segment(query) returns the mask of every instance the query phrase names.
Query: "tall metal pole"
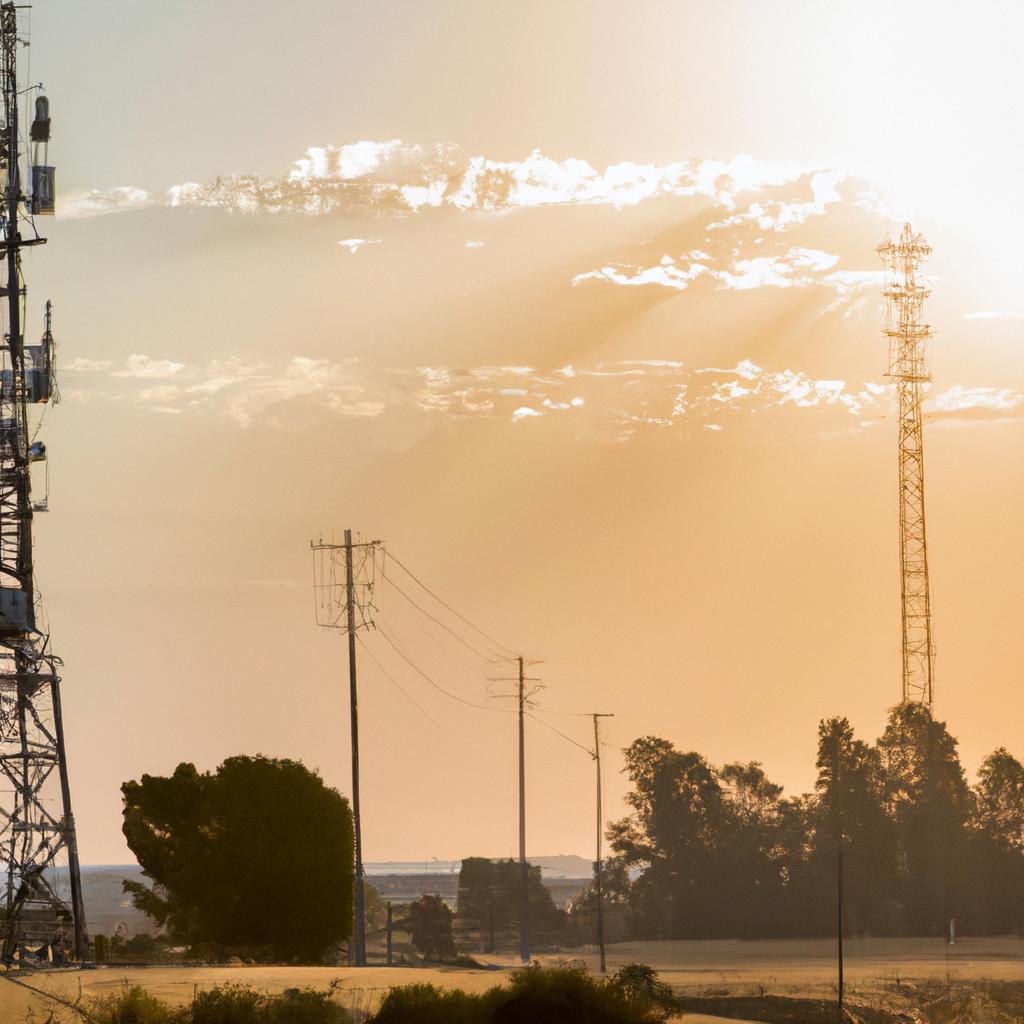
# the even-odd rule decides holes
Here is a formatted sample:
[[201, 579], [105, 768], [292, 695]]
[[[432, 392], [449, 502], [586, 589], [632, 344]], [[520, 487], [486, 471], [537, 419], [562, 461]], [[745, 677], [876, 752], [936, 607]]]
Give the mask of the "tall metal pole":
[[354, 573], [352, 535], [349, 528], [344, 533], [346, 560], [346, 586], [350, 696], [352, 775], [352, 797], [354, 829], [355, 875], [355, 896], [353, 946], [353, 961], [355, 966], [366, 966], [365, 931], [365, 908], [361, 832], [359, 757], [358, 702], [356, 656], [356, 630]]
[[844, 933], [843, 910], [843, 830], [841, 800], [841, 751], [838, 730], [835, 735], [835, 752], [834, 777], [835, 797], [833, 803], [836, 825], [837, 863], [837, 964], [838, 968], [837, 991], [837, 1018], [841, 1023], [844, 1019]]
[[599, 955], [600, 973], [607, 973], [605, 946], [603, 910], [602, 871], [602, 840], [603, 828], [601, 756], [601, 744], [599, 732], [599, 718], [613, 716], [606, 714], [594, 713], [592, 717], [594, 730], [594, 757], [596, 768], [596, 849], [595, 872], [596, 920]]
[[524, 727], [525, 705], [525, 677], [523, 656], [518, 656], [518, 733], [519, 769], [519, 851], [521, 882], [520, 929], [520, 952], [522, 964], [530, 963], [529, 924], [529, 867], [526, 857], [525, 765], [525, 738]]

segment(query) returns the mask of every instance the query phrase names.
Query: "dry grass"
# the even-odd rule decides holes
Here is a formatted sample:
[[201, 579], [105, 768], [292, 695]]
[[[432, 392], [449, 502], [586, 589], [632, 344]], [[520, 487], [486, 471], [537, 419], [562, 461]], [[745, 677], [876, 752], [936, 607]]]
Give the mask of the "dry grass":
[[[1014, 1000], [1024, 1000], [1024, 939], [964, 939], [950, 949], [939, 939], [878, 939], [847, 942], [847, 992], [851, 1003], [909, 1012], [927, 1002], [929, 1022], [957, 1024], [971, 1020], [1019, 1020], [1024, 1011]], [[371, 1009], [389, 987], [421, 981], [478, 993], [498, 983], [517, 963], [508, 957], [500, 971], [453, 968], [372, 967], [363, 969], [330, 967], [147, 967], [45, 972], [21, 979], [36, 989], [67, 1000], [108, 993], [127, 985], [139, 985], [170, 1004], [183, 1005], [198, 991], [228, 982], [246, 984], [271, 993], [294, 987], [326, 987], [340, 978], [342, 1003], [354, 1009]], [[655, 942], [618, 944], [609, 948], [608, 967], [612, 971], [629, 962], [649, 963], [682, 995], [783, 996], [822, 1000], [834, 998], [835, 946], [825, 940], [780, 940], [774, 941]], [[52, 1010], [55, 1023], [77, 1019], [42, 995], [7, 981], [0, 983], [0, 1021], [16, 1023], [30, 1018], [41, 1024]], [[585, 960], [591, 970], [596, 970], [595, 950], [586, 948], [562, 954]], [[557, 957], [541, 957], [542, 962], [555, 964]], [[701, 1018], [690, 1014], [685, 1019], [696, 1024]]]

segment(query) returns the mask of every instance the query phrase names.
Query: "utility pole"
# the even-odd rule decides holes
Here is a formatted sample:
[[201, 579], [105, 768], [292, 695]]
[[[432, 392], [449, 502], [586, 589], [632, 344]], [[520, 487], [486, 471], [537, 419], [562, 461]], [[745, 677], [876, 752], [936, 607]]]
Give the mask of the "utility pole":
[[392, 902], [389, 900], [386, 905], [387, 912], [386, 935], [386, 962], [389, 967], [393, 962], [393, 913]]
[[[314, 554], [314, 588], [318, 625], [347, 633], [350, 714], [352, 798], [355, 872], [353, 933], [350, 948], [350, 962], [356, 966], [366, 966], [364, 869], [362, 854], [358, 701], [356, 644], [358, 630], [373, 625], [371, 619], [376, 549], [381, 542], [353, 543], [351, 529], [345, 529], [343, 545], [319, 542], [310, 544]], [[339, 557], [344, 565], [344, 583], [339, 578]], [[359, 595], [362, 589], [368, 598], [361, 602]]]
[[613, 717], [612, 714], [593, 713], [594, 741], [594, 757], [596, 768], [596, 849], [595, 872], [595, 891], [597, 904], [596, 915], [597, 936], [599, 951], [600, 974], [607, 974], [605, 949], [603, 907], [602, 876], [602, 840], [603, 828], [601, 756], [601, 744], [599, 732], [599, 719], [603, 717]]
[[520, 930], [520, 950], [521, 960], [524, 965], [530, 963], [529, 924], [528, 916], [529, 908], [529, 867], [526, 856], [525, 761], [525, 731], [524, 727], [525, 709], [525, 677], [523, 656], [518, 656], [518, 744], [519, 766], [519, 852], [521, 881]]
[[345, 548], [347, 621], [350, 702], [352, 799], [354, 828], [355, 882], [354, 958], [356, 966], [366, 966], [365, 938], [365, 898], [362, 853], [360, 794], [358, 710], [354, 573], [351, 529], [346, 529], [344, 534]]
[[836, 823], [837, 869], [837, 965], [838, 969], [837, 990], [837, 1020], [842, 1024], [845, 1018], [844, 1005], [844, 933], [843, 910], [843, 836], [841, 782], [841, 751], [839, 733], [835, 731], [835, 759], [833, 777], [835, 796], [833, 803], [833, 811]]
[[[538, 679], [525, 676], [526, 658], [517, 655], [518, 674], [514, 679], [507, 677], [489, 677], [490, 682], [512, 682], [516, 684], [515, 698], [517, 702], [518, 716], [518, 782], [519, 804], [519, 853], [521, 893], [520, 902], [520, 954], [523, 965], [530, 963], [529, 923], [528, 919], [529, 905], [529, 865], [526, 858], [526, 805], [525, 782], [525, 720], [526, 708], [531, 698], [540, 687], [527, 692], [526, 683], [539, 683]], [[507, 693], [495, 695], [505, 698], [513, 696]]]

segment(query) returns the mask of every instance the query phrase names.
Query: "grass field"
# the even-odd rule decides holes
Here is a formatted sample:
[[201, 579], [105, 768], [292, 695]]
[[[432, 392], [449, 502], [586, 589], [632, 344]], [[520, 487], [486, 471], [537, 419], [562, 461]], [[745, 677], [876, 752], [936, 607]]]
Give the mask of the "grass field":
[[[327, 988], [335, 979], [340, 983], [339, 1000], [352, 1009], [371, 1009], [389, 987], [421, 981], [478, 992], [501, 982], [515, 964], [510, 959], [494, 970], [399, 967], [340, 968], [336, 967], [146, 967], [44, 972], [6, 979], [0, 985], [0, 1022], [18, 1024], [34, 1011], [37, 1022], [56, 1009], [56, 1021], [74, 1021], [80, 1019], [40, 993], [68, 1000], [111, 992], [127, 985], [140, 985], [165, 1000], [179, 1005], [188, 1002], [196, 991], [229, 982], [247, 984], [273, 993], [292, 987]], [[648, 963], [681, 993], [694, 993], [812, 995], [827, 998], [833, 994], [835, 979], [835, 943], [824, 940], [779, 940], [750, 942], [729, 941], [624, 943], [609, 947], [608, 964], [610, 971], [630, 961]], [[963, 939], [951, 948], [940, 940], [920, 939], [847, 940], [846, 979], [851, 998], [878, 991], [897, 982], [908, 984], [986, 980], [1024, 982], [1024, 938]], [[585, 960], [592, 971], [596, 969], [596, 954], [591, 947], [565, 954]], [[540, 962], [554, 964], [558, 958], [543, 956]], [[695, 1024], [702, 1018], [689, 1015], [685, 1020]]]

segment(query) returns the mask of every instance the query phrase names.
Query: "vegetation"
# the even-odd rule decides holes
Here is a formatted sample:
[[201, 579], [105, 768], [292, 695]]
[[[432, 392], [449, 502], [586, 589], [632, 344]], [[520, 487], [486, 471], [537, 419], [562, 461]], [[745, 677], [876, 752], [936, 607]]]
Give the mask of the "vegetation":
[[651, 971], [647, 977], [650, 984], [639, 982], [636, 965], [631, 965], [629, 977], [624, 979], [621, 974], [606, 980], [593, 978], [584, 971], [527, 969], [514, 973], [508, 987], [495, 987], [480, 995], [440, 989], [432, 985], [412, 985], [391, 990], [372, 1019], [372, 1024], [654, 1024], [667, 1020], [672, 1007], [670, 999]]
[[[973, 788], [966, 782], [955, 740], [925, 706], [910, 704], [893, 709], [883, 736], [873, 745], [856, 738], [845, 718], [820, 723], [815, 793], [787, 799], [757, 763], [712, 766], [699, 753], [678, 751], [670, 742], [654, 737], [639, 738], [625, 751], [632, 813], [608, 828], [614, 853], [605, 876], [607, 899], [630, 906], [636, 938], [690, 938], [810, 936], [830, 933], [833, 928], [838, 843], [843, 845], [847, 923], [851, 933], [944, 935], [953, 917], [960, 933], [1003, 934], [1024, 927], [1024, 767], [1002, 748], [985, 759]], [[584, 894], [578, 905], [585, 910], [593, 894]]]
[[[521, 879], [519, 862], [511, 860], [492, 860], [477, 856], [463, 859], [460, 871], [456, 917], [461, 923], [478, 928], [486, 946], [491, 929], [506, 941], [518, 929], [521, 912]], [[530, 933], [535, 945], [556, 942], [564, 938], [568, 922], [567, 915], [556, 907], [549, 891], [543, 884], [540, 867], [530, 865], [528, 877], [528, 909]]]
[[191, 1005], [181, 1008], [172, 1008], [137, 986], [115, 994], [93, 999], [83, 1008], [93, 1024], [346, 1024], [350, 1018], [333, 1000], [331, 991], [324, 992], [307, 989], [290, 989], [279, 995], [272, 996], [244, 986], [228, 985], [195, 994]]
[[441, 961], [450, 960], [455, 957], [456, 951], [452, 925], [453, 913], [440, 897], [435, 895], [424, 895], [408, 906], [406, 919], [403, 925], [410, 933], [412, 943], [419, 953], [428, 961]]
[[232, 757], [212, 773], [199, 773], [193, 765], [181, 763], [170, 777], [148, 776], [123, 784], [123, 833], [153, 887], [126, 880], [124, 887], [137, 907], [166, 929], [172, 940], [216, 951], [244, 951], [248, 956], [314, 962], [329, 945], [346, 937], [352, 920], [353, 874], [353, 825], [347, 800], [299, 762], [258, 757]]

